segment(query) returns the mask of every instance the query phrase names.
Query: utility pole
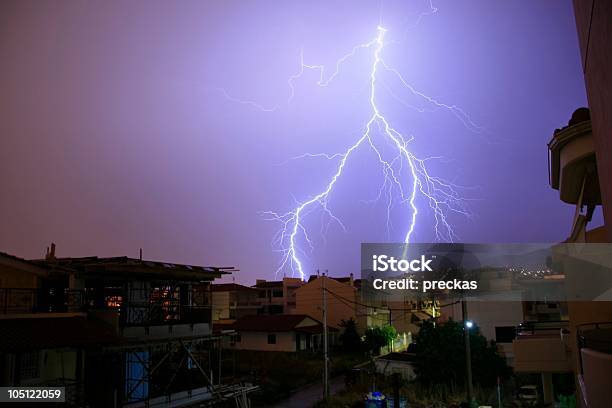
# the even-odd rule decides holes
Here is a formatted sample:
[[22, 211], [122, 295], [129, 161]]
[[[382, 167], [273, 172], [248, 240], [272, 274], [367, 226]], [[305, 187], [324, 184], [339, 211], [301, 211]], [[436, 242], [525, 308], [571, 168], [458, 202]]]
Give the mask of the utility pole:
[[466, 378], [467, 386], [467, 402], [471, 406], [473, 395], [472, 376], [471, 353], [470, 340], [470, 336], [468, 324], [468, 319], [467, 302], [463, 299], [461, 303], [462, 309], [463, 324], [465, 344], [466, 363], [467, 379]]
[[328, 400], [329, 396], [329, 383], [328, 360], [329, 360], [328, 353], [328, 341], [327, 318], [327, 297], [325, 283], [327, 273], [327, 269], [325, 274], [321, 277], [322, 282], [323, 310], [323, 323], [324, 345], [324, 399]]

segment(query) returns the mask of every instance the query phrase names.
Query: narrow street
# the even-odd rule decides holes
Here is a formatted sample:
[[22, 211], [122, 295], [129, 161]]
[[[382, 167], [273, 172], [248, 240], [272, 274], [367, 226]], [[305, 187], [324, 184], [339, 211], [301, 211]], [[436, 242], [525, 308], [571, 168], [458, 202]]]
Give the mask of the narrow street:
[[[273, 406], [273, 408], [310, 408], [318, 401], [322, 398], [323, 392], [323, 383], [318, 383], [301, 388], [289, 397]], [[342, 390], [345, 387], [343, 375], [330, 379], [330, 394], [332, 395]]]

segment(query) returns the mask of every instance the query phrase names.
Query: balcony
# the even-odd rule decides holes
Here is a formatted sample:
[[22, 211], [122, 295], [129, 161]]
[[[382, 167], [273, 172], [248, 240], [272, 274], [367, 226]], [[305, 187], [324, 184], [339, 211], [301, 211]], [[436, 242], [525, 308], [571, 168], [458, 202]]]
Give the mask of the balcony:
[[210, 306], [167, 305], [154, 303], [140, 304], [132, 304], [127, 305], [125, 312], [121, 312], [122, 322], [122, 326], [126, 327], [133, 326], [150, 326], [180, 324], [187, 324], [206, 323], [210, 324], [212, 315]]
[[608, 406], [609, 402], [610, 374], [612, 371], [612, 322], [608, 323], [596, 323], [580, 325], [577, 330], [577, 338], [578, 342], [580, 371], [579, 376], [579, 380], [584, 406], [589, 407], [599, 407]]
[[0, 288], [0, 315], [15, 315], [39, 313], [52, 313], [83, 312], [83, 295], [81, 291], [57, 289], [44, 289], [36, 288], [32, 289], [12, 288]]
[[[595, 147], [591, 129], [591, 121], [582, 119], [581, 121], [572, 119], [569, 126], [557, 130], [548, 145], [550, 154], [550, 183], [552, 188], [559, 190], [561, 200], [567, 203], [574, 204], [580, 203], [586, 205], [595, 206], [601, 204], [601, 199], [596, 169]], [[574, 115], [578, 114], [577, 110]]]
[[517, 335], [512, 344], [514, 356], [515, 371], [520, 372], [530, 372], [534, 373], [551, 372], [572, 372], [571, 355], [569, 349], [565, 343], [565, 338], [567, 335], [567, 322], [548, 322], [546, 323], [535, 323], [521, 324], [517, 329]]
[[0, 288], [0, 316], [11, 317], [22, 317], [29, 314], [46, 313], [87, 312], [102, 317], [106, 320], [121, 327], [186, 325], [205, 324], [208, 328], [212, 319], [212, 310], [210, 305], [184, 305], [175, 299], [158, 298], [143, 302], [127, 302], [121, 292], [113, 290], [103, 292], [88, 290], [47, 289], [35, 288], [31, 289], [11, 288]]

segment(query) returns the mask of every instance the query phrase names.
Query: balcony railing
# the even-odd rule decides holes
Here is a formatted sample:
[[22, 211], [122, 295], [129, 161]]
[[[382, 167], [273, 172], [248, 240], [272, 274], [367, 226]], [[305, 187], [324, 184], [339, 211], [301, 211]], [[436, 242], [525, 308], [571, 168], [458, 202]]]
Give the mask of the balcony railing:
[[516, 337], [512, 343], [512, 348], [514, 355], [514, 366], [516, 372], [568, 372], [572, 370], [571, 363], [571, 354], [570, 349], [566, 341], [568, 333], [567, 328], [569, 324], [565, 321], [558, 321], [556, 322], [542, 322], [524, 323], [518, 326], [516, 330]]
[[[601, 353], [612, 354], [612, 322], [599, 322], [597, 323], [591, 323], [579, 325], [577, 328], [577, 334], [578, 350], [586, 349], [590, 349]], [[580, 366], [581, 374], [583, 371], [582, 354], [581, 352]]]
[[150, 326], [176, 324], [185, 324], [206, 323], [210, 324], [212, 320], [212, 310], [211, 306], [161, 305], [154, 303], [146, 304], [129, 304], [121, 314], [121, 319], [123, 326]]
[[577, 327], [577, 342], [579, 353], [579, 371], [578, 380], [581, 391], [581, 396], [583, 400], [583, 406], [588, 407], [598, 407], [609, 406], [609, 390], [610, 386], [609, 377], [612, 370], [612, 322], [600, 322], [598, 323], [582, 324]]
[[46, 289], [0, 288], [0, 314], [13, 314], [42, 313], [77, 312], [83, 310], [83, 295], [81, 291], [58, 289]]
[[119, 323], [124, 326], [145, 326], [179, 324], [212, 323], [212, 310], [210, 305], [182, 305], [178, 300], [156, 299], [146, 302], [125, 302], [125, 297], [115, 291], [101, 294], [95, 294], [90, 290], [45, 289], [37, 288], [27, 289], [19, 288], [0, 288], [0, 314], [62, 313], [64, 312], [113, 311], [119, 314]]
[[568, 321], [548, 321], [546, 322], [525, 322], [516, 327], [516, 339], [530, 337], [530, 338], [537, 337], [549, 337], [551, 336], [556, 337], [570, 333], [568, 332]]

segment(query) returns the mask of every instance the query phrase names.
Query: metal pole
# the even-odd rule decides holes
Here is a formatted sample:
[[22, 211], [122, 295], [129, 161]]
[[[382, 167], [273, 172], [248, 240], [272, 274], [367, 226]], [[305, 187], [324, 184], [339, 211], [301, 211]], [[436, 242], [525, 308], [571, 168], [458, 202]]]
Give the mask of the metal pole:
[[329, 386], [328, 357], [328, 341], [327, 318], [327, 297], [326, 293], [325, 282], [326, 276], [324, 275], [320, 278], [322, 279], [323, 305], [323, 323], [324, 345], [324, 397], [326, 400], [329, 396]]
[[470, 339], [469, 334], [469, 329], [467, 326], [468, 317], [467, 304], [465, 300], [462, 300], [461, 304], [462, 306], [462, 312], [464, 331], [465, 348], [466, 360], [467, 388], [467, 400], [468, 404], [471, 404], [473, 396], [472, 374], [471, 357]]
[[501, 379], [498, 375], [497, 380], [497, 388], [498, 404], [498, 408], [502, 408], [501, 391]]

